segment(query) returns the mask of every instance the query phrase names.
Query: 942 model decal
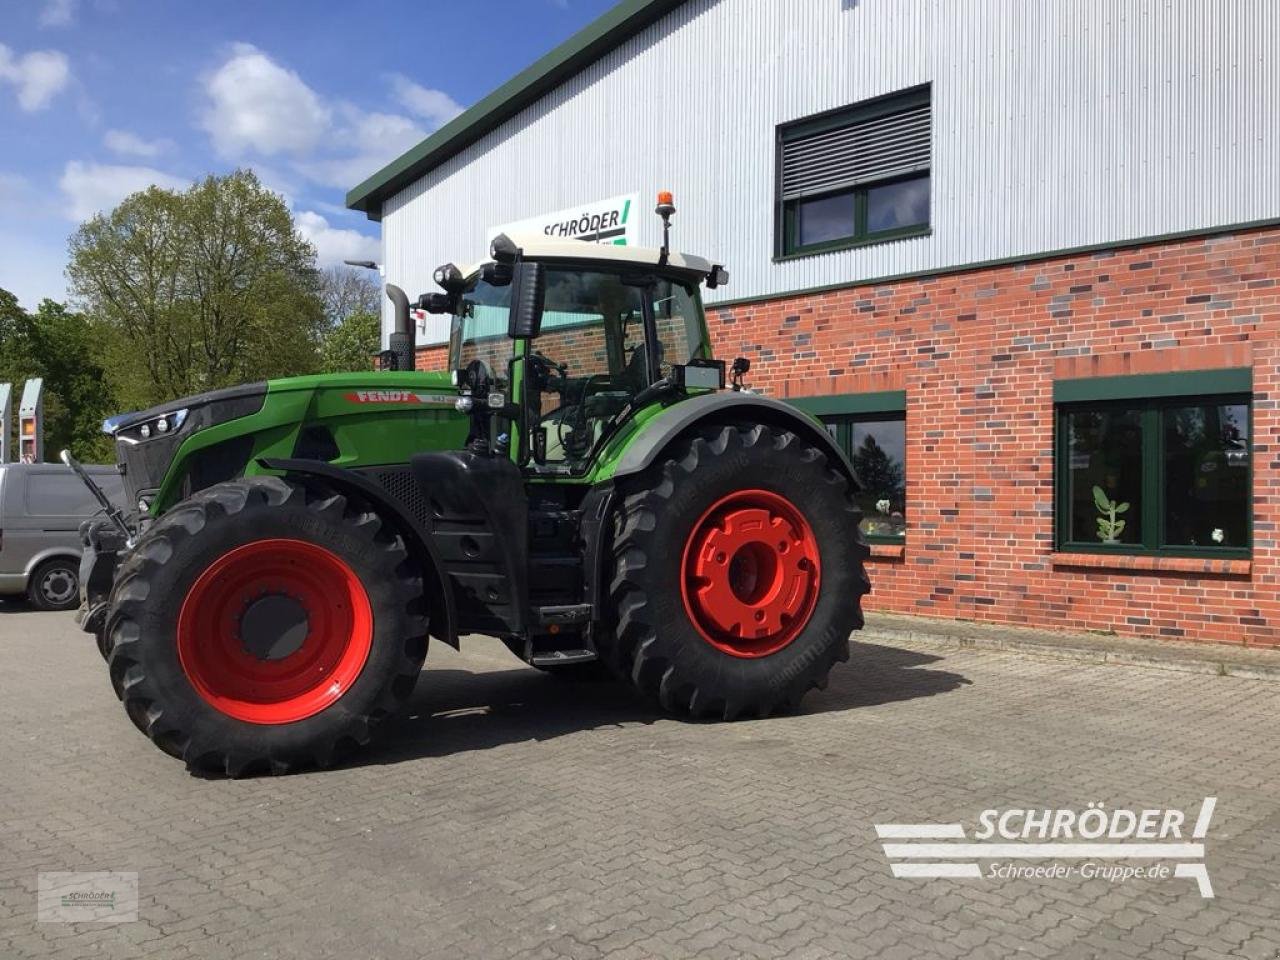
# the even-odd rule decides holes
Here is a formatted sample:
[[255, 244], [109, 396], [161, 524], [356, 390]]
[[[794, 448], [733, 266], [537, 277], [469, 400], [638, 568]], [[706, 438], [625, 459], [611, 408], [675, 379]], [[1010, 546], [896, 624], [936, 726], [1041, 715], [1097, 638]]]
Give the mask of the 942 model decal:
[[345, 398], [348, 402], [360, 404], [415, 404], [453, 406], [457, 400], [456, 396], [445, 394], [421, 393], [407, 390], [387, 389], [385, 390], [359, 390], [346, 394]]

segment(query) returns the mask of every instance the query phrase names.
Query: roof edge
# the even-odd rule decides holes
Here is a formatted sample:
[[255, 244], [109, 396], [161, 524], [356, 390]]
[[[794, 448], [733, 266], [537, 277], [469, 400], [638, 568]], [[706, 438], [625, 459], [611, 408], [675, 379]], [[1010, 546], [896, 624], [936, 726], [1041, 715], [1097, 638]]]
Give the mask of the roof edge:
[[578, 73], [685, 2], [681, 0], [624, 0], [415, 146], [349, 191], [345, 201], [348, 208], [365, 212], [370, 220], [382, 220], [382, 201], [476, 141], [562, 83]]

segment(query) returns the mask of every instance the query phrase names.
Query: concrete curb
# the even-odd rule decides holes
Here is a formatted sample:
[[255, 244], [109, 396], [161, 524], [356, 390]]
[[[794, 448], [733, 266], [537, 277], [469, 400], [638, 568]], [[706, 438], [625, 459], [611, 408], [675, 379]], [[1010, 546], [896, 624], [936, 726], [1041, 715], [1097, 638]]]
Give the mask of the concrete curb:
[[1147, 641], [1101, 635], [1086, 635], [1022, 629], [1013, 627], [911, 618], [868, 615], [866, 628], [854, 635], [855, 642], [909, 643], [925, 646], [1009, 653], [1070, 661], [1160, 669], [1181, 672], [1280, 682], [1280, 652], [1215, 644], [1196, 644], [1168, 641]]

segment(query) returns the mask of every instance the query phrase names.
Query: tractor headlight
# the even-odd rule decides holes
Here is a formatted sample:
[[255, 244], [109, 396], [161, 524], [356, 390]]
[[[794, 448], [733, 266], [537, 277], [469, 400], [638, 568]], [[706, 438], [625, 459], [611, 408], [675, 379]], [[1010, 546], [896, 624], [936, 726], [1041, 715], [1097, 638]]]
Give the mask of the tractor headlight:
[[133, 444], [159, 437], [180, 430], [187, 419], [190, 410], [183, 408], [117, 430], [115, 434], [119, 440]]

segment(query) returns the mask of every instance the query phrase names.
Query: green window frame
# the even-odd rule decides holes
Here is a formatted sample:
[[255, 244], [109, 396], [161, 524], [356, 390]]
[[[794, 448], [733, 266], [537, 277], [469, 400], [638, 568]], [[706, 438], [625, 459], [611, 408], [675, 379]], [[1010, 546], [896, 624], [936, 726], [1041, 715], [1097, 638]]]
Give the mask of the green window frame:
[[[1229, 559], [1249, 559], [1253, 541], [1253, 417], [1251, 369], [1236, 369], [1064, 380], [1054, 383], [1055, 417], [1054, 463], [1055, 548], [1058, 552]], [[1248, 474], [1245, 479], [1245, 543], [1220, 546], [1168, 544], [1168, 486], [1166, 438], [1166, 419], [1171, 410], [1199, 405], [1244, 405], [1247, 411]], [[1129, 516], [1140, 520], [1140, 542], [1111, 544], [1072, 539], [1069, 416], [1082, 412], [1105, 412], [1123, 410], [1137, 412], [1141, 439], [1139, 501]]]
[[[852, 439], [859, 424], [902, 422], [904, 451], [900, 462], [903, 473], [903, 505], [900, 521], [889, 515], [880, 520], [872, 500], [876, 495], [870, 491], [859, 501], [863, 511], [863, 535], [866, 542], [899, 545], [904, 544], [909, 521], [906, 506], [907, 457], [905, 447], [905, 423], [906, 401], [905, 391], [882, 391], [876, 392], [789, 399], [790, 403], [821, 422], [852, 463], [857, 455]], [[903, 524], [900, 533], [876, 532], [877, 526], [892, 527], [896, 522]]]
[[[931, 190], [932, 163], [923, 168], [869, 180], [850, 186], [794, 197], [784, 196], [784, 158], [788, 144], [804, 138], [878, 120], [925, 106], [931, 108], [931, 87], [927, 84], [781, 125], [776, 128], [776, 222], [775, 261], [931, 234], [932, 209], [931, 201], [924, 222], [875, 231], [869, 230], [868, 195], [876, 188], [923, 179]], [[851, 217], [847, 235], [821, 242], [801, 244], [799, 237], [799, 208], [808, 202], [846, 197], [851, 199]]]

